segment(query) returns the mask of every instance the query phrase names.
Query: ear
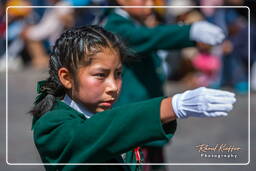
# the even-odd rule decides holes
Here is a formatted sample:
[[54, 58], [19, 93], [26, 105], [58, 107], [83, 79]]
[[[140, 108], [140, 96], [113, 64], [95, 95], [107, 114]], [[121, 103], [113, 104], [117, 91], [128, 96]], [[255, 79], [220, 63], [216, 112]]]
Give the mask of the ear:
[[71, 89], [72, 87], [72, 79], [71, 74], [67, 68], [63, 67], [58, 70], [58, 75], [59, 79], [63, 86], [67, 89]]

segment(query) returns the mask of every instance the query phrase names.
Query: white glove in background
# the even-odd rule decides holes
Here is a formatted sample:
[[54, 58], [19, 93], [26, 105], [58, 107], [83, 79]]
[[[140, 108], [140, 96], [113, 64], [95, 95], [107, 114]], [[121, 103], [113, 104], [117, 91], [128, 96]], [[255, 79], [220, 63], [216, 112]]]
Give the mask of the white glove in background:
[[227, 116], [229, 111], [233, 110], [233, 105], [236, 101], [234, 93], [226, 92], [228, 91], [210, 89], [208, 88], [202, 87], [194, 90], [184, 91], [186, 92], [180, 94], [176, 94], [172, 99], [172, 103], [173, 109], [177, 117], [177, 118], [198, 117], [210, 117]]
[[200, 21], [192, 24], [190, 32], [190, 39], [198, 42], [202, 42], [211, 45], [215, 45], [219, 44], [224, 40], [225, 36], [225, 35], [222, 29], [219, 27], [215, 25], [205, 21]]

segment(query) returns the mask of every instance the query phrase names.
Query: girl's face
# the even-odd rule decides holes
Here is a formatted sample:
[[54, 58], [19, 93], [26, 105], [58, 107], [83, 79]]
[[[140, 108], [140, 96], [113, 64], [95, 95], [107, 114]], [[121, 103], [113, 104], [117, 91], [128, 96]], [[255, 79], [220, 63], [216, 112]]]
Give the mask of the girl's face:
[[84, 67], [80, 67], [77, 72], [77, 78], [76, 89], [74, 83], [72, 83], [72, 89], [71, 93], [72, 99], [79, 103], [84, 105], [87, 109], [94, 113], [103, 111], [112, 107], [113, 103], [117, 100], [121, 87], [122, 77], [121, 79], [122, 66], [119, 53], [112, 49], [108, 48], [103, 48], [103, 50], [92, 57], [92, 61], [89, 65]]

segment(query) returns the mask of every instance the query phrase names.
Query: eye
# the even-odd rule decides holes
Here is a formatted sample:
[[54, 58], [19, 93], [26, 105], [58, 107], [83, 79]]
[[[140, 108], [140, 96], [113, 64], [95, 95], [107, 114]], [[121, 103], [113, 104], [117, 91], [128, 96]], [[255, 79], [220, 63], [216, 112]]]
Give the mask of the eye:
[[116, 77], [118, 78], [122, 77], [122, 71], [116, 71]]
[[98, 78], [105, 78], [106, 76], [106, 74], [104, 73], [97, 73], [93, 75], [96, 76]]

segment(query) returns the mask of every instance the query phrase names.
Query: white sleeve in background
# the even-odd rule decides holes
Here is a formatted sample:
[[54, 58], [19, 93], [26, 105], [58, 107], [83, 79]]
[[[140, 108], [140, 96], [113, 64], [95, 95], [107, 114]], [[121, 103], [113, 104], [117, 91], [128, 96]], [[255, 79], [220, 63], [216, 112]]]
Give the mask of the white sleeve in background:
[[[61, 18], [61, 16], [71, 13], [73, 10], [72, 8], [67, 8], [63, 7], [63, 8], [58, 7], [56, 8], [51, 8], [46, 10], [44, 14], [44, 15], [39, 23], [28, 28], [27, 35], [26, 35], [29, 39], [37, 41], [43, 40], [48, 38], [51, 40], [50, 41], [54, 39], [54, 41], [63, 30], [64, 26], [60, 18]], [[68, 3], [60, 2], [61, 3], [57, 3], [56, 6], [65, 6], [69, 5]]]
[[199, 21], [194, 23], [193, 23], [191, 27], [190, 34], [190, 39], [198, 42], [202, 42], [211, 45], [218, 45], [218, 44], [222, 43], [225, 38], [225, 35], [223, 30], [219, 27], [218, 26], [205, 21]]

